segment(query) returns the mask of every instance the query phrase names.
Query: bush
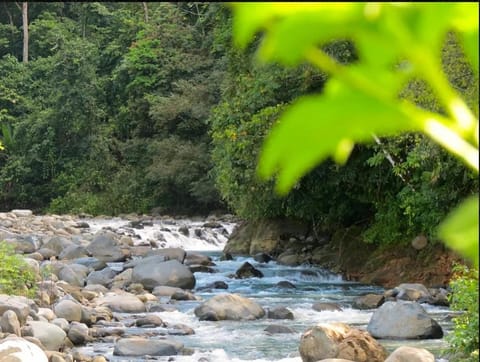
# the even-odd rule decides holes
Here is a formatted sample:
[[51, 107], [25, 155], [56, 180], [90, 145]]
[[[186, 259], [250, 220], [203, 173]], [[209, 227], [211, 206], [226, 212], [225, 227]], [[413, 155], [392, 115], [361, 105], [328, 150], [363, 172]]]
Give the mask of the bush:
[[454, 319], [454, 331], [447, 337], [449, 344], [449, 352], [455, 356], [451, 361], [458, 361], [471, 362], [478, 361], [479, 355], [479, 303], [478, 270], [470, 269], [464, 266], [457, 265], [453, 268], [455, 273], [450, 285], [452, 292], [450, 299], [450, 308], [457, 311], [462, 311], [463, 313]]
[[4, 241], [0, 243], [0, 293], [12, 295], [21, 295], [29, 297], [33, 297], [35, 293], [35, 274], [25, 260], [20, 255], [16, 255], [13, 247]]

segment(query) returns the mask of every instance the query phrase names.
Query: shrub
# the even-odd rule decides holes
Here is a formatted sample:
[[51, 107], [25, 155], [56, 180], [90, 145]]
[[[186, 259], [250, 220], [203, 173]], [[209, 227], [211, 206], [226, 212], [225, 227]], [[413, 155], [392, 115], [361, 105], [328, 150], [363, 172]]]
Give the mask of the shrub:
[[0, 242], [0, 293], [12, 295], [21, 295], [29, 297], [33, 297], [35, 293], [35, 274], [26, 261], [19, 255], [15, 254], [14, 247], [3, 241], [4, 242]]
[[458, 361], [471, 362], [478, 361], [479, 355], [479, 303], [478, 270], [470, 269], [464, 266], [457, 265], [453, 268], [455, 273], [450, 285], [452, 292], [450, 298], [450, 307], [454, 310], [464, 312], [454, 319], [454, 330], [447, 337], [449, 344], [449, 351], [456, 357], [451, 361]]

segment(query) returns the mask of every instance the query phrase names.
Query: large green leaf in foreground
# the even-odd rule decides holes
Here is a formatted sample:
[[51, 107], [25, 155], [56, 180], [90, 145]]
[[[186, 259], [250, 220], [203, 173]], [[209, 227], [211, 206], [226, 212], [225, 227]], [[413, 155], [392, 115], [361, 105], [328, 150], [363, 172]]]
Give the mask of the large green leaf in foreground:
[[450, 213], [441, 225], [439, 229], [439, 234], [440, 236], [450, 248], [465, 256], [471, 258], [476, 268], [478, 269], [479, 261], [479, 231], [478, 227], [479, 223], [479, 205], [478, 194], [463, 201], [460, 206]]
[[286, 194], [302, 176], [322, 161], [331, 156], [339, 163], [346, 162], [355, 142], [364, 142], [373, 140], [372, 133], [391, 134], [415, 128], [415, 124], [410, 119], [406, 118], [400, 110], [365, 94], [354, 91], [336, 80], [330, 80], [327, 84], [323, 95], [307, 96], [300, 98], [283, 113], [266, 140], [259, 163], [259, 172], [261, 176], [268, 177], [278, 172], [278, 177], [276, 186], [279, 193]]

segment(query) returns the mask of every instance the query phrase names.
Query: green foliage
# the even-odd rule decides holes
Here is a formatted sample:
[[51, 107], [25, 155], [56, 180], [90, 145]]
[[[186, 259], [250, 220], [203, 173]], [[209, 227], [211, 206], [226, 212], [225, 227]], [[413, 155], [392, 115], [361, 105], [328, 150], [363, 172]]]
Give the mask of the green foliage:
[[455, 361], [473, 362], [478, 361], [479, 355], [479, 299], [478, 276], [478, 270], [472, 269], [459, 265], [454, 268], [455, 275], [450, 284], [451, 289], [450, 302], [450, 309], [457, 311], [461, 311], [460, 315], [454, 318], [454, 331], [447, 336], [450, 346], [449, 351], [453, 356]]
[[35, 274], [30, 267], [21, 256], [15, 254], [13, 247], [3, 240], [0, 244], [0, 293], [12, 295], [21, 295], [29, 297], [34, 297], [36, 284]]
[[[330, 155], [337, 163], [344, 164], [352, 151], [355, 142], [368, 142], [375, 134], [386, 135], [419, 130], [461, 159], [478, 174], [478, 120], [464, 99], [455, 91], [442, 67], [442, 46], [449, 31], [454, 30], [459, 35], [466, 54], [478, 76], [478, 4], [459, 3], [453, 4], [381, 4], [375, 3], [311, 4], [236, 3], [232, 5], [234, 12], [234, 35], [238, 45], [245, 47], [257, 31], [264, 31], [258, 52], [259, 59], [266, 61], [277, 61], [286, 65], [295, 65], [306, 60], [333, 76], [329, 79], [321, 96], [299, 97], [283, 114], [267, 138], [259, 161], [258, 172], [264, 179], [277, 174], [276, 190], [284, 195], [299, 181], [297, 180]], [[407, 82], [419, 78], [434, 90], [441, 111], [423, 109], [407, 99], [401, 99], [401, 90]], [[342, 65], [317, 46], [339, 39], [352, 39], [358, 50], [359, 60], [353, 64]], [[462, 239], [448, 244], [470, 258], [478, 268], [478, 254], [472, 254], [473, 249], [464, 245], [478, 245], [478, 234], [467, 233], [473, 240]], [[407, 216], [415, 218], [417, 214], [410, 207], [415, 197], [399, 194], [408, 203], [404, 209]], [[478, 227], [478, 213], [474, 213], [472, 222]], [[440, 236], [449, 237], [451, 233], [445, 232]], [[420, 203], [420, 209], [426, 207]], [[448, 230], [457, 229], [450, 226]]]

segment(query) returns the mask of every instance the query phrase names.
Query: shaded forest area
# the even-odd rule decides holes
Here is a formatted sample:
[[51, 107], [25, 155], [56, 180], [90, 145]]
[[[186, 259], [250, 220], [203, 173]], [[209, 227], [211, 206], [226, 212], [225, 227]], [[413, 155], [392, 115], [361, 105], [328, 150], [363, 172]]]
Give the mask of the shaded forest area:
[[[254, 61], [255, 43], [244, 53], [231, 44], [231, 13], [222, 3], [63, 3], [28, 3], [28, 20], [22, 14], [22, 3], [5, 3], [0, 4], [0, 110], [1, 140], [5, 148], [0, 154], [0, 205], [1, 209], [30, 208], [40, 212], [106, 214], [159, 212], [163, 213], [204, 214], [217, 209], [233, 212], [245, 219], [286, 216], [308, 220], [318, 232], [355, 224], [364, 226], [364, 240], [381, 244], [406, 241], [419, 234], [435, 239], [435, 227], [458, 202], [478, 189], [478, 178], [459, 161], [421, 134], [412, 133], [374, 140], [369, 145], [356, 146], [346, 166], [341, 167], [330, 161], [319, 166], [298, 183], [287, 197], [281, 198], [273, 193], [273, 182], [260, 182], [256, 175], [257, 158], [264, 137], [282, 109], [298, 96], [322, 90], [327, 76], [308, 64], [293, 68], [259, 64]], [[451, 81], [478, 113], [478, 81], [469, 68], [454, 33], [445, 39], [442, 61]], [[399, 96], [415, 100], [417, 105], [439, 111], [438, 101], [421, 80], [408, 84]], [[356, 62], [355, 45], [347, 40], [336, 40], [326, 46], [326, 51], [342, 63]], [[25, 19], [28, 23], [28, 44], [25, 48]]]

